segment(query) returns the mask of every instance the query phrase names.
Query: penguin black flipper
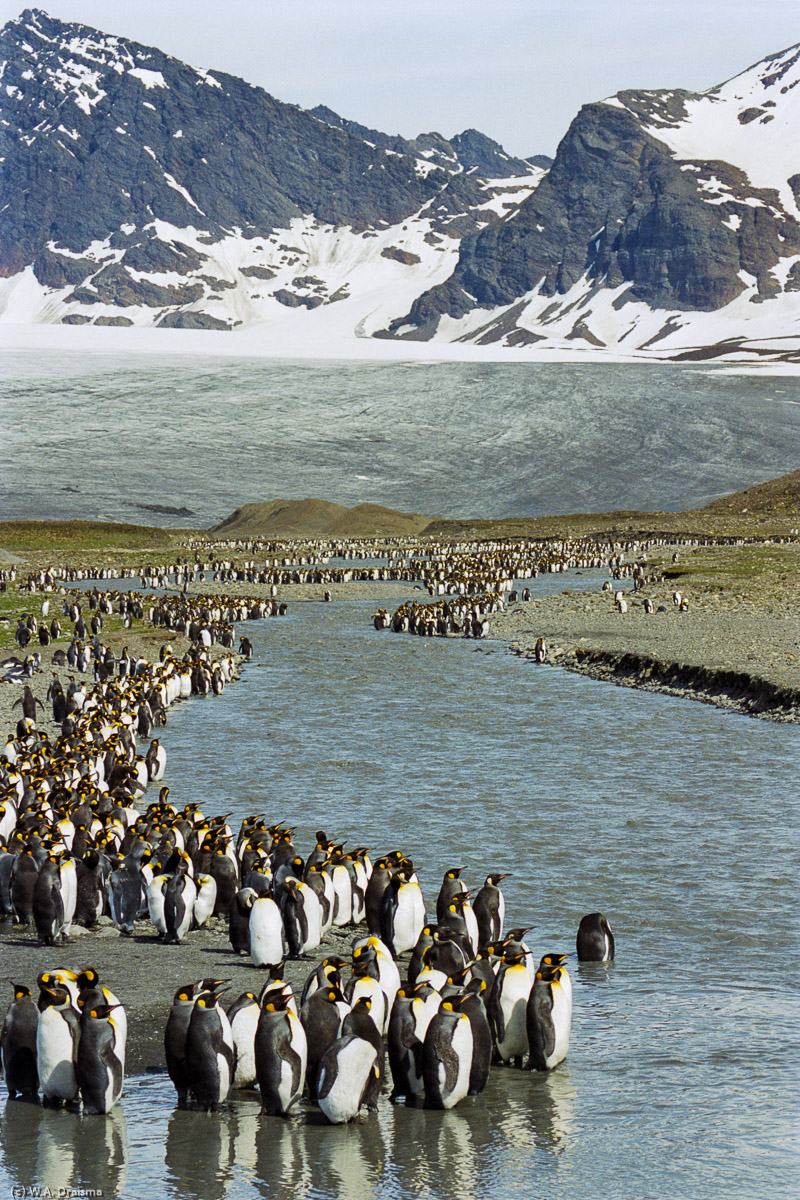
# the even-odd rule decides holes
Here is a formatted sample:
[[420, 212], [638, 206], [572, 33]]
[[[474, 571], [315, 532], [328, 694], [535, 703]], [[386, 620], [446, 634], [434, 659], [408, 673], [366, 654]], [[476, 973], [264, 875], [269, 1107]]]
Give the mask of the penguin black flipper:
[[526, 1027], [530, 1053], [528, 1069], [547, 1070], [546, 1058], [553, 1053], [555, 1046], [555, 1031], [552, 1019], [553, 1000], [550, 988], [538, 988], [534, 986], [530, 995], [526, 1015]]
[[502, 971], [495, 978], [487, 1006], [487, 1015], [495, 1044], [504, 1040], [505, 1034], [505, 1021], [500, 999], [500, 991], [499, 982], [502, 975]]

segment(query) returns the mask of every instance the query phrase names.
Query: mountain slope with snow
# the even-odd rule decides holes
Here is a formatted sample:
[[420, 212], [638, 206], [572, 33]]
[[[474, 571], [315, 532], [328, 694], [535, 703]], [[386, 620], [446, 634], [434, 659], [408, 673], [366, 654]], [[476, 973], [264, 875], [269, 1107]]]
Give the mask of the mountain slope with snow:
[[511, 346], [570, 344], [666, 352], [733, 340], [789, 338], [795, 350], [800, 344], [800, 150], [800, 46], [772, 56], [707, 93], [627, 91], [581, 110], [559, 147], [554, 164], [536, 192], [512, 214], [463, 241], [453, 276], [419, 298], [406, 316], [387, 327], [392, 336], [492, 341]]
[[[0, 32], [0, 86], [2, 97], [0, 212], [0, 309], [4, 320], [223, 328], [281, 317], [369, 292], [371, 308], [357, 313], [354, 326], [376, 309], [382, 321], [397, 315], [398, 307], [384, 313], [384, 290], [405, 304], [450, 273], [460, 236], [478, 229], [531, 192], [543, 170], [507, 157], [500, 147], [471, 130], [452, 144], [435, 134], [397, 149], [377, 144], [332, 113], [322, 119], [223, 73], [192, 68], [152, 49], [27, 10]], [[496, 170], [506, 162], [505, 177], [489, 180], [473, 165], [476, 147]]]
[[488, 344], [509, 349], [588, 350], [660, 357], [719, 355], [800, 356], [800, 47], [781, 52], [705, 93], [626, 91], [580, 110], [554, 159], [517, 159], [473, 129], [448, 140], [433, 132], [409, 140], [371, 130], [322, 107], [307, 112], [225, 73], [188, 66], [156, 50], [79, 25], [60, 22], [33, 8], [0, 30], [0, 323], [264, 330], [273, 340], [289, 330], [311, 340], [367, 338]]

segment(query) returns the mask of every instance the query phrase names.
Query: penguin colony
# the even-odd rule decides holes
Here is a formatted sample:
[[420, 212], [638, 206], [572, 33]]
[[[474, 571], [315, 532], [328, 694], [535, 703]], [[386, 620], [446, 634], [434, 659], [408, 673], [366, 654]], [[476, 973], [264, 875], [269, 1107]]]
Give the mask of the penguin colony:
[[[249, 890], [248, 943], [255, 962], [270, 968], [261, 992], [245, 991], [226, 1010], [221, 1003], [227, 981], [208, 977], [177, 989], [164, 1030], [165, 1061], [180, 1105], [214, 1111], [234, 1089], [258, 1088], [264, 1115], [286, 1115], [307, 1096], [332, 1124], [347, 1123], [363, 1109], [375, 1110], [384, 1084], [388, 1051], [392, 1101], [444, 1110], [485, 1089], [493, 1062], [550, 1071], [568, 1055], [573, 996], [564, 953], [546, 953], [534, 969], [525, 929], [504, 930], [503, 873], [490, 872], [471, 905], [460, 867], [445, 872], [436, 905], [437, 921], [429, 922], [413, 862], [396, 850], [371, 863], [364, 849], [347, 855], [320, 830], [315, 848], [305, 860], [294, 854], [290, 831], [255, 818], [244, 822], [238, 838], [238, 857], [243, 864], [250, 850], [267, 856], [271, 890], [237, 889], [230, 902], [231, 942], [242, 950], [241, 901]], [[127, 1018], [123, 1007], [90, 967], [77, 972], [62, 970], [40, 974], [38, 1004], [26, 985], [16, 984], [0, 1037], [0, 1056], [10, 1096], [55, 1106], [82, 1104], [86, 1113], [110, 1112], [123, 1090]], [[287, 950], [296, 958], [314, 945], [320, 928], [304, 918], [324, 908], [326, 922], [367, 927], [353, 937], [350, 961], [329, 955], [308, 973], [299, 997], [284, 977]], [[605, 916], [593, 912], [582, 919], [576, 940], [579, 960], [611, 961], [615, 940]], [[331, 884], [315, 891], [300, 880], [316, 873]], [[397, 958], [410, 952], [403, 978]], [[298, 892], [309, 903], [296, 912]], [[272, 915], [256, 915], [263, 900]], [[324, 893], [329, 906], [309, 900]]]
[[124, 1007], [109, 989], [100, 985], [98, 974], [92, 967], [78, 972], [63, 969], [42, 973], [37, 980], [39, 991], [38, 1001], [34, 1001], [31, 989], [23, 984], [12, 984], [14, 999], [7, 1011], [0, 1036], [0, 1058], [10, 1098], [38, 1103], [40, 1089], [42, 1105], [53, 1108], [81, 1105], [86, 1114], [105, 1114], [111, 1110], [121, 1096], [124, 1078], [127, 1023]]
[[[25, 684], [19, 701], [23, 714], [0, 755], [0, 915], [12, 915], [19, 925], [35, 924], [40, 944], [54, 945], [68, 938], [73, 921], [90, 928], [108, 912], [121, 932], [129, 934], [142, 910], [141, 883], [158, 873], [163, 885], [166, 938], [179, 941], [187, 928], [186, 915], [202, 924], [204, 908], [214, 909], [214, 880], [184, 880], [182, 833], [169, 807], [170, 828], [158, 824], [168, 790], [162, 787], [159, 804], [150, 806], [143, 819], [134, 806], [151, 782], [163, 779], [167, 755], [156, 737], [143, 755], [137, 748], [137, 738], [150, 738], [155, 725], [164, 724], [169, 706], [192, 695], [220, 694], [237, 672], [232, 652], [213, 660], [209, 649], [233, 612], [220, 598], [162, 598], [158, 611], [185, 622], [194, 644], [180, 660], [164, 644], [158, 664], [134, 659], [124, 650], [118, 659], [98, 653], [94, 686], [71, 677], [63, 684], [55, 672], [46, 696], [60, 734], [53, 739], [36, 725], [42, 703]], [[235, 615], [268, 613], [261, 600], [236, 599]], [[96, 591], [89, 599], [99, 606], [105, 601]], [[212, 855], [215, 845], [213, 837], [206, 842], [206, 853]], [[70, 613], [77, 623], [83, 619], [79, 608]], [[178, 877], [170, 890], [165, 875]]]

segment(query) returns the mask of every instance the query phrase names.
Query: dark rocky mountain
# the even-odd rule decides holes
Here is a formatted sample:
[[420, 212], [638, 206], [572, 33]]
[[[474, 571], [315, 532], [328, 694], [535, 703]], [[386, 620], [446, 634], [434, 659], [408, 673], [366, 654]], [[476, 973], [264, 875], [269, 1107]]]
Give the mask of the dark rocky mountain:
[[428, 161], [449, 171], [459, 168], [464, 171], [476, 170], [482, 178], [500, 178], [529, 175], [531, 165], [546, 170], [553, 160], [541, 155], [525, 160], [509, 156], [500, 144], [474, 129], [467, 130], [448, 141], [436, 132], [422, 134], [412, 140], [385, 134], [341, 117], [326, 106], [320, 105], [309, 111], [321, 120], [334, 127], [345, 129], [360, 138], [384, 149]]
[[784, 50], [708, 93], [628, 91], [579, 111], [555, 157], [514, 158], [488, 137], [471, 128], [448, 140], [434, 131], [410, 140], [366, 128], [323, 107], [305, 111], [225, 73], [194, 68], [153, 49], [28, 9], [0, 30], [0, 321], [222, 329], [252, 326], [314, 330], [314, 335], [497, 342], [510, 347], [537, 343], [672, 350], [696, 357], [701, 347], [750, 333], [795, 337], [800, 282], [800, 145], [795, 87], [800, 81], [800, 49]]
[[[300, 217], [358, 232], [395, 225], [434, 201], [438, 228], [458, 236], [478, 223], [465, 214], [487, 202], [486, 191], [457, 157], [460, 146], [472, 167], [481, 155], [495, 174], [530, 174], [530, 167], [505, 155], [501, 147], [471, 130], [451, 145], [434, 134], [395, 149], [390, 138], [366, 137], [358, 127], [325, 111], [325, 119], [277, 100], [259, 88], [224, 73], [197, 70], [154, 49], [51, 18], [40, 10], [28, 9], [0, 31], [0, 60], [3, 64], [0, 200], [0, 276], [12, 276], [32, 263], [37, 281], [50, 288], [74, 287], [77, 303], [183, 308], [209, 294], [202, 274], [206, 256], [198, 246], [160, 236], [156, 223], [199, 230], [210, 245], [234, 232], [248, 240], [266, 237]], [[88, 248], [99, 243], [112, 253], [99, 272]], [[140, 277], [149, 273], [176, 275], [171, 284]], [[211, 287], [231, 285], [210, 271]]]
[[[588, 289], [626, 287], [625, 301], [641, 301], [657, 310], [709, 312], [727, 305], [745, 290], [750, 276], [755, 282], [754, 303], [771, 299], [783, 290], [774, 268], [800, 252], [800, 173], [800, 157], [784, 159], [783, 188], [756, 186], [743, 168], [735, 163], [680, 153], [682, 141], [733, 142], [719, 130], [720, 112], [696, 113], [704, 105], [733, 106], [740, 129], [757, 119], [764, 125], [783, 116], [781, 103], [800, 80], [800, 48], [794, 47], [746, 72], [735, 88], [723, 86], [698, 96], [687, 92], [621, 92], [616, 99], [583, 107], [558, 148], [556, 159], [537, 190], [510, 215], [463, 239], [456, 268], [449, 279], [418, 298], [407, 316], [393, 321], [389, 331], [413, 338], [433, 336], [443, 315], [459, 319], [476, 309], [512, 305], [536, 288], [538, 296], [558, 299], [584, 280]], [[518, 314], [507, 314], [482, 332], [486, 341], [510, 336]], [[784, 291], [800, 291], [800, 264], [794, 263], [782, 285]], [[758, 86], [760, 105], [747, 105]], [[702, 128], [681, 137], [693, 121]], [[786, 150], [797, 149], [786, 134]], [[773, 147], [765, 146], [763, 157], [768, 160]], [[749, 146], [748, 167], [755, 158]]]

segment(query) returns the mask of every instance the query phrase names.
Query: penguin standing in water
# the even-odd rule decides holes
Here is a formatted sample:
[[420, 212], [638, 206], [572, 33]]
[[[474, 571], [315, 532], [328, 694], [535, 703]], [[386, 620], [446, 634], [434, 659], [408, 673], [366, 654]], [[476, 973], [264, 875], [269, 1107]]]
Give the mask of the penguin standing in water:
[[572, 1010], [571, 985], [565, 967], [540, 965], [527, 1006], [527, 1030], [530, 1049], [528, 1069], [550, 1070], [563, 1060], [568, 1052]]
[[124, 1036], [124, 1026], [115, 1021], [114, 1014], [119, 1005], [97, 1004], [93, 1005], [87, 1004], [83, 1010], [80, 1021], [80, 1034], [76, 1062], [76, 1075], [83, 1102], [84, 1112], [90, 1114], [106, 1114], [116, 1104], [121, 1094], [124, 1078], [125, 1041]]
[[38, 1005], [40, 1012], [36, 1037], [38, 1075], [43, 1096], [43, 1105], [53, 1107], [74, 1103], [78, 1096], [78, 1085], [75, 1068], [80, 1034], [80, 1017], [71, 1002], [70, 992], [63, 983], [47, 983], [41, 987]]
[[478, 893], [472, 906], [478, 925], [480, 949], [489, 942], [501, 941], [505, 909], [505, 900], [498, 884], [509, 874], [493, 873], [486, 877], [485, 883]]
[[197, 995], [188, 1024], [185, 1047], [185, 1059], [189, 1090], [195, 1101], [205, 1111], [213, 1111], [227, 1098], [235, 1072], [235, 1049], [229, 1020], [218, 1001], [224, 989], [207, 989]]
[[484, 980], [473, 980], [461, 995], [451, 1000], [455, 1010], [466, 1015], [469, 1020], [472, 1031], [472, 1056], [468, 1087], [468, 1095], [477, 1095], [485, 1089], [489, 1077], [492, 1054], [492, 1035], [484, 1005], [483, 998], [487, 989]]
[[614, 937], [608, 922], [602, 913], [597, 912], [586, 915], [581, 919], [577, 935], [577, 955], [579, 961], [595, 961], [600, 962], [613, 960], [615, 948]]
[[389, 1024], [388, 1049], [393, 1088], [390, 1098], [393, 1103], [403, 1096], [407, 1105], [413, 1104], [424, 1092], [422, 1065], [423, 1057], [423, 1046], [428, 1027], [442, 1001], [438, 992], [424, 985], [411, 989], [399, 989], [392, 1009]]
[[503, 1062], [514, 1061], [517, 1066], [521, 1066], [523, 1057], [529, 1048], [526, 1026], [526, 1010], [531, 988], [531, 980], [526, 965], [526, 953], [515, 953], [506, 953], [497, 974], [488, 1005], [488, 1015], [498, 1056]]
[[256, 1080], [256, 1070], [254, 1045], [256, 1032], [261, 1010], [259, 1002], [254, 993], [246, 992], [239, 996], [227, 1013], [230, 1024], [235, 1050], [235, 1070], [232, 1084], [233, 1088], [248, 1088], [253, 1086]]
[[264, 997], [255, 1037], [255, 1060], [258, 1085], [262, 1100], [262, 1113], [273, 1115], [285, 1115], [301, 1097], [305, 1085], [308, 1049], [305, 1028], [290, 1007], [291, 995], [285, 989]]
[[472, 1027], [467, 1014], [456, 1011], [452, 1001], [444, 1000], [431, 1021], [426, 1033], [423, 1049], [423, 1075], [425, 1090], [425, 1108], [450, 1109], [468, 1094], [472, 1064], [473, 1042]]
[[306, 1033], [307, 1045], [307, 1081], [311, 1098], [315, 1100], [318, 1080], [318, 1066], [327, 1049], [339, 1038], [342, 1022], [350, 1007], [337, 984], [320, 988], [309, 996], [301, 1008], [300, 1019]]
[[372, 1108], [376, 1107], [380, 1086], [380, 1070], [377, 1051], [373, 1043], [351, 1033], [336, 1040], [325, 1052], [319, 1064], [317, 1091], [317, 1101], [328, 1121], [333, 1124], [342, 1124], [354, 1119], [362, 1106]]
[[165, 1029], [164, 1044], [167, 1070], [171, 1080], [177, 1091], [179, 1107], [187, 1107], [189, 1086], [185, 1059], [186, 1053], [186, 1037], [195, 999], [195, 991], [193, 983], [176, 989]]
[[0, 1036], [0, 1062], [11, 1100], [19, 1095], [23, 1100], [36, 1101], [39, 1084], [36, 1057], [36, 1043], [39, 1012], [28, 986], [13, 983], [14, 1000], [7, 1011]]

